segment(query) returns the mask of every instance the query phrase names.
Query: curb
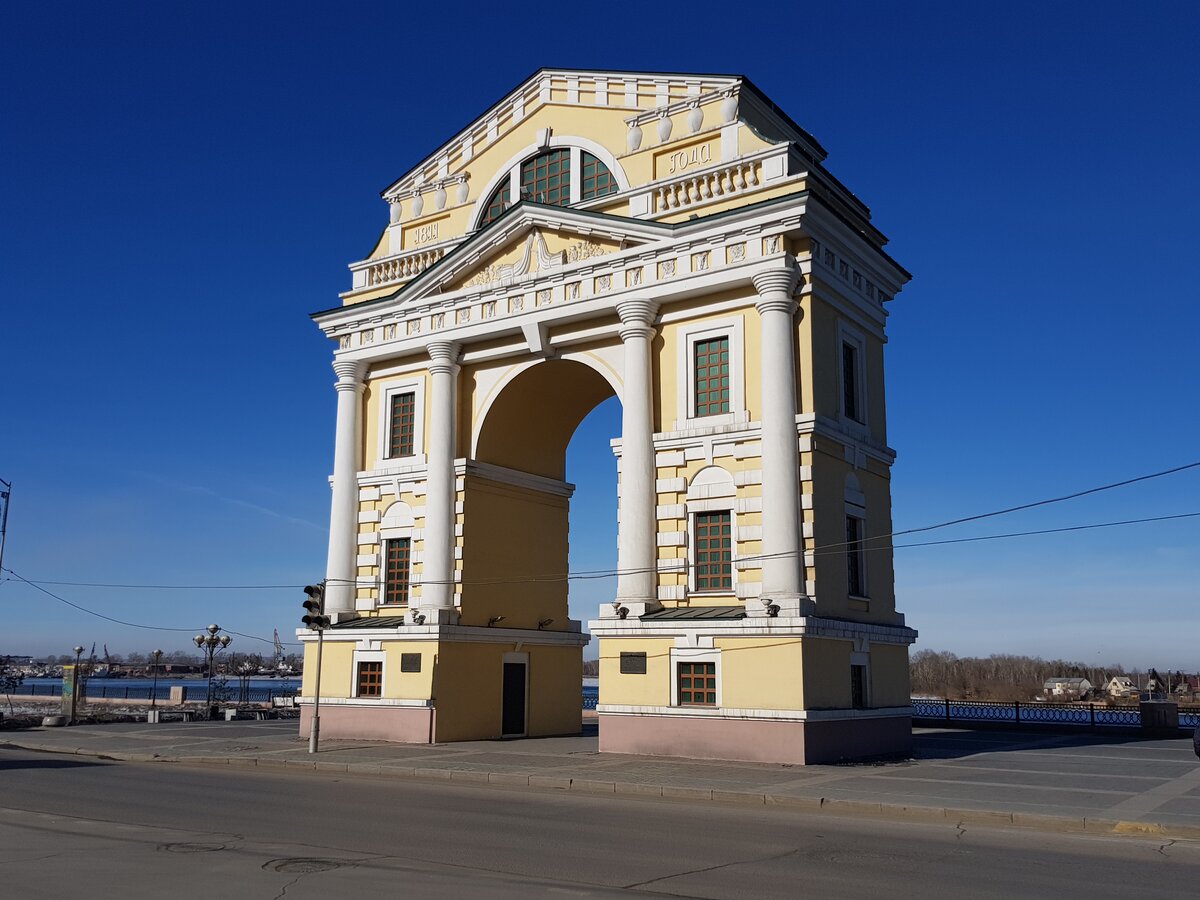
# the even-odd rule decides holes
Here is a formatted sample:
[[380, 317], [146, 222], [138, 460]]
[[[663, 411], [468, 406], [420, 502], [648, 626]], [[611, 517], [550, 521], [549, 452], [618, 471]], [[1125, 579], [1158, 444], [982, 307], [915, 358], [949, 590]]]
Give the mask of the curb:
[[42, 747], [4, 741], [12, 748], [142, 763], [165, 763], [287, 771], [301, 770], [353, 775], [386, 776], [466, 785], [529, 788], [544, 790], [568, 790], [582, 793], [785, 808], [841, 816], [989, 827], [1010, 827], [1051, 832], [1144, 838], [1159, 837], [1176, 840], [1200, 841], [1200, 826], [1047, 814], [896, 804], [847, 799], [810, 797], [568, 777], [380, 764], [339, 763], [302, 759], [269, 759], [258, 757], [173, 756], [143, 753]]

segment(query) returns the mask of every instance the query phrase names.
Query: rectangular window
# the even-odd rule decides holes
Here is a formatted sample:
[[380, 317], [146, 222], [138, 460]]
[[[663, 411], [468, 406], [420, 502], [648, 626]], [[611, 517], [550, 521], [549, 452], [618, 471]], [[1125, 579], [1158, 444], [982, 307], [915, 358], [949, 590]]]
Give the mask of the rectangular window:
[[680, 706], [717, 706], [715, 662], [684, 663], [678, 663], [678, 693]]
[[853, 596], [866, 597], [865, 573], [865, 551], [863, 543], [864, 533], [864, 524], [863, 520], [854, 516], [846, 516], [846, 547], [848, 571], [848, 593]]
[[621, 652], [620, 657], [620, 674], [646, 674], [647, 668], [647, 655], [643, 652]]
[[386, 552], [385, 565], [384, 604], [407, 605], [409, 598], [410, 538], [402, 539], [390, 539], [385, 542]]
[[730, 364], [729, 339], [727, 336], [698, 341], [694, 344], [694, 369], [695, 383], [694, 400], [696, 417], [721, 414], [730, 412]]
[[863, 421], [860, 399], [859, 368], [859, 352], [856, 346], [848, 342], [842, 342], [842, 377], [843, 399], [843, 413], [845, 417], [859, 422]]
[[732, 539], [731, 512], [697, 512], [694, 523], [695, 555], [695, 586], [697, 591], [732, 591]]
[[382, 675], [383, 663], [379, 661], [364, 661], [358, 663], [357, 672], [357, 697], [382, 697]]
[[390, 400], [389, 436], [390, 434], [388, 457], [393, 458], [412, 456], [414, 452], [415, 410], [415, 393], [410, 392], [392, 394]]
[[862, 665], [851, 665], [851, 684], [852, 708], [861, 709], [866, 707], [866, 667]]

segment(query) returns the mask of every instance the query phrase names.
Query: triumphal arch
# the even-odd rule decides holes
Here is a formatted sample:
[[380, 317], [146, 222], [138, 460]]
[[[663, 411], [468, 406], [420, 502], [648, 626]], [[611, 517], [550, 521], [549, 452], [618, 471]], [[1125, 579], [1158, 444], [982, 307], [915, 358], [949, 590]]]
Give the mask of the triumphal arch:
[[[594, 406], [615, 394], [623, 412], [617, 441], [619, 549], [614, 591], [587, 627], [599, 644], [601, 750], [801, 763], [906, 751], [910, 738], [907, 650], [915, 635], [894, 608], [883, 361], [887, 306], [909, 276], [888, 254], [866, 206], [825, 168], [822, 146], [744, 77], [542, 69], [535, 73], [383, 191], [389, 220], [337, 307], [313, 315], [335, 346], [337, 417], [327, 584], [321, 710], [324, 735], [422, 742], [575, 733], [581, 726], [580, 673], [587, 633], [567, 615], [568, 509], [573, 487], [565, 481], [565, 449], [576, 427]], [[315, 685], [315, 634], [305, 630], [304, 730], [308, 730]]]

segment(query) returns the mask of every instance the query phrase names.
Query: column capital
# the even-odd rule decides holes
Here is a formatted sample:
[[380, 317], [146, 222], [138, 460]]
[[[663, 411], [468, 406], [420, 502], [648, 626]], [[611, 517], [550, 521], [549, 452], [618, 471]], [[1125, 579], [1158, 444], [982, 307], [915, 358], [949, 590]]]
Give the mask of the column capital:
[[429, 368], [430, 374], [455, 374], [462, 346], [458, 342], [438, 340], [429, 342], [425, 345], [431, 361]]
[[651, 338], [654, 333], [653, 323], [658, 311], [659, 306], [658, 302], [644, 299], [629, 299], [620, 301], [615, 305], [622, 324], [619, 333], [622, 340], [627, 341], [635, 337]]
[[752, 282], [760, 297], [755, 307], [760, 313], [777, 310], [791, 313], [795, 311], [796, 303], [793, 295], [799, 284], [800, 274], [796, 268], [793, 260], [789, 257], [785, 265], [761, 271], [752, 276]]
[[361, 390], [363, 386], [363, 381], [367, 366], [367, 362], [360, 360], [335, 360], [332, 365], [338, 380], [335, 386], [337, 390]]

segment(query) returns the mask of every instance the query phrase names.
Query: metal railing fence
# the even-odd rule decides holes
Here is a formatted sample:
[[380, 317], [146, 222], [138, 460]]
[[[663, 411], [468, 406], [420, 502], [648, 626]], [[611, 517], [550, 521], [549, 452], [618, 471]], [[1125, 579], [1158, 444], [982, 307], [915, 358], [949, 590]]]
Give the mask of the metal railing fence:
[[[95, 699], [110, 699], [149, 700], [153, 697], [160, 701], [169, 701], [172, 684], [167, 683], [158, 685], [156, 692], [151, 686], [136, 686], [107, 684], [99, 685], [89, 684], [81, 687], [81, 697]], [[294, 697], [299, 694], [299, 690], [274, 687], [248, 687], [243, 691], [237, 683], [227, 683], [220, 696], [221, 703], [271, 704], [275, 697]], [[62, 686], [58, 684], [22, 684], [12, 692], [12, 697], [28, 697], [35, 696], [58, 697], [62, 695]], [[207, 689], [205, 685], [188, 684], [187, 689], [187, 701], [203, 701], [206, 697]]]
[[[1114, 706], [1092, 703], [1056, 703], [952, 700], [948, 699], [914, 699], [912, 703], [913, 718], [918, 719], [933, 719], [949, 723], [990, 722], [1021, 724], [1061, 724], [1100, 728], [1108, 726], [1137, 727], [1141, 725], [1140, 708], [1135, 705]], [[1200, 725], [1200, 707], [1187, 707], [1179, 706], [1179, 724], [1181, 728], [1194, 728]]]

